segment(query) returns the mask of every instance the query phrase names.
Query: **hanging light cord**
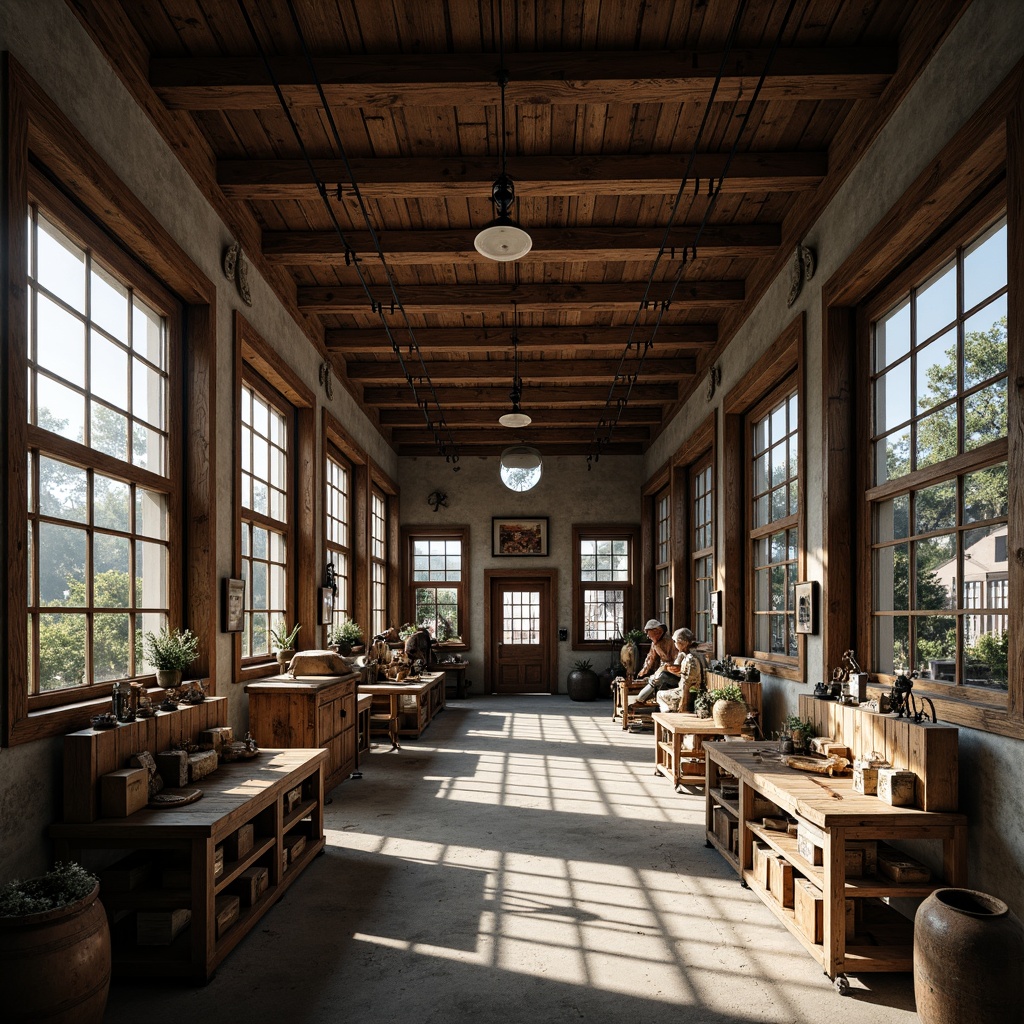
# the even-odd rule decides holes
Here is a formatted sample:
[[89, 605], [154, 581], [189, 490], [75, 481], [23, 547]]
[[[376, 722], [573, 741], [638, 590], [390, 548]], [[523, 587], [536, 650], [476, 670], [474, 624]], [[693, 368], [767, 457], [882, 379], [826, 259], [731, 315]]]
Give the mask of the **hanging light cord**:
[[[591, 453], [587, 455], [588, 469], [598, 460], [602, 449], [610, 445], [612, 435], [631, 396], [633, 386], [640, 375], [647, 353], [653, 345], [656, 334], [681, 282], [686, 264], [685, 257], [675, 276], [667, 299], [657, 303], [657, 315], [649, 337], [643, 342], [637, 341], [636, 367], [632, 373], [623, 372], [637, 332], [641, 313], [650, 307], [650, 294], [658, 266], [668, 250], [668, 239], [682, 204], [683, 193], [691, 176], [701, 140], [725, 69], [725, 63], [734, 45], [739, 25], [746, 8], [746, 0], [742, 0], [731, 27], [728, 40], [682, 180], [680, 184], [655, 262], [651, 269], [641, 301], [635, 314], [616, 374], [610, 386], [603, 413], [595, 429]], [[718, 199], [736, 153], [796, 5], [796, 0], [790, 2], [747, 107], [720, 176], [711, 191], [709, 201], [695, 235], [692, 250], [695, 257], [698, 242]], [[615, 390], [624, 381], [626, 385], [626, 394], [615, 399]], [[614, 416], [610, 411], [614, 401]]]
[[[287, 7], [334, 138], [336, 148], [350, 181], [360, 212], [385, 275], [391, 296], [390, 308], [401, 313], [408, 336], [407, 352], [419, 361], [418, 373], [410, 371], [391, 327], [384, 318], [384, 304], [376, 301], [353, 248], [349, 244], [330, 202], [325, 182], [319, 177], [268, 57], [243, 0], [237, 0], [240, 11], [261, 58], [269, 78], [318, 192], [334, 228], [344, 248], [346, 263], [352, 265], [373, 311], [377, 313], [416, 404], [423, 412], [427, 428], [432, 433], [439, 452], [449, 463], [458, 464], [459, 457], [452, 435], [441, 408], [435, 385], [431, 379], [407, 314], [401, 302], [394, 279], [348, 159], [334, 118], [292, 2], [287, 0]], [[429, 398], [420, 396], [416, 380], [429, 392]], [[431, 419], [431, 402], [436, 412]]]

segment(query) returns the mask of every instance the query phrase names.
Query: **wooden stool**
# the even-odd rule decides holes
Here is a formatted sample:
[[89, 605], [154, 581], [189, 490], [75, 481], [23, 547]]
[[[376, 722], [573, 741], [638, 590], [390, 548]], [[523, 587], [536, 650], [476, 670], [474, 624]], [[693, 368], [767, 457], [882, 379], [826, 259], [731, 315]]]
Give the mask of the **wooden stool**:
[[374, 694], [370, 712], [370, 728], [371, 734], [377, 734], [386, 733], [391, 741], [391, 750], [400, 749], [398, 734], [399, 722], [399, 694]]

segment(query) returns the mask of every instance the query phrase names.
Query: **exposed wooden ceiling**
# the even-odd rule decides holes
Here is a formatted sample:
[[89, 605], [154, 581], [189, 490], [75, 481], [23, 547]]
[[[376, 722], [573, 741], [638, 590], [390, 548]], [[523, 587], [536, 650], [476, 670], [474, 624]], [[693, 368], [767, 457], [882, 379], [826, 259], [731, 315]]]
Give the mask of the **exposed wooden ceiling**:
[[[437, 454], [439, 439], [456, 454], [493, 454], [521, 439], [552, 453], [642, 452], [704, 375], [727, 340], [967, 4], [967, 0], [793, 0], [731, 0], [293, 0], [297, 30], [286, 0], [68, 0], [70, 4], [242, 240], [259, 247], [253, 258], [399, 454]], [[473, 249], [474, 234], [493, 217], [489, 190], [500, 168], [499, 7], [503, 2], [508, 164], [518, 197], [512, 213], [533, 238], [533, 250], [517, 263], [490, 262]], [[529, 428], [513, 431], [496, 422], [509, 405], [514, 318]], [[288, 105], [301, 145], [281, 105], [275, 82]], [[734, 46], [726, 47], [739, 8]]]

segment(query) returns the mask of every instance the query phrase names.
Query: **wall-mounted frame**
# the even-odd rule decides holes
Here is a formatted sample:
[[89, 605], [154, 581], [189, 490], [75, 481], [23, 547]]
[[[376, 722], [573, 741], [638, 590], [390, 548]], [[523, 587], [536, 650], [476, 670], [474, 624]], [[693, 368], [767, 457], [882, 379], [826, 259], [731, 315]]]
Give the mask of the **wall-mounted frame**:
[[818, 583], [814, 581], [805, 581], [794, 584], [794, 604], [796, 615], [796, 625], [795, 630], [797, 634], [818, 634]]
[[503, 517], [492, 517], [492, 556], [545, 556], [549, 555], [548, 542], [548, 517], [522, 517], [507, 516]]
[[722, 591], [712, 591], [710, 594], [710, 605], [709, 609], [710, 617], [710, 623], [719, 627], [722, 623]]
[[243, 631], [244, 623], [245, 588], [245, 579], [223, 578], [222, 583], [222, 632], [233, 633], [239, 633]]
[[319, 590], [318, 613], [318, 625], [327, 625], [331, 624], [333, 618], [334, 602], [334, 588], [330, 586], [321, 586]]

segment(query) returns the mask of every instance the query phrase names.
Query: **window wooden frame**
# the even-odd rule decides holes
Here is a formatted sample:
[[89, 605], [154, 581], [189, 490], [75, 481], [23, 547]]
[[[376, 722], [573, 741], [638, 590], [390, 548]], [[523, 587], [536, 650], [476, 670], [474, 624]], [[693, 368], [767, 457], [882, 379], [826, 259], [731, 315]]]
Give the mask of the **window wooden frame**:
[[784, 386], [798, 394], [798, 528], [797, 580], [806, 580], [806, 491], [804, 469], [806, 462], [806, 397], [803, 379], [804, 319], [802, 314], [793, 321], [727, 395], [724, 402], [722, 516], [724, 530], [720, 570], [723, 594], [722, 648], [725, 653], [744, 656], [755, 661], [762, 672], [795, 681], [804, 681], [806, 668], [806, 638], [797, 637], [798, 658], [784, 657], [754, 650], [753, 608], [753, 568], [751, 563], [752, 473], [748, 440], [753, 416]]
[[[470, 646], [470, 603], [471, 597], [470, 526], [453, 526], [441, 528], [408, 525], [401, 528], [401, 553], [402, 557], [401, 578], [404, 582], [402, 622], [415, 622], [415, 591], [424, 587], [441, 586], [456, 590], [459, 612], [459, 632], [462, 643], [446, 643], [445, 649], [451, 651], [464, 651]], [[462, 565], [460, 582], [413, 581], [413, 545], [416, 540], [460, 540]]]
[[403, 589], [401, 585], [401, 546], [399, 532], [399, 488], [377, 464], [370, 460], [367, 517], [368, 544], [367, 553], [367, 597], [368, 619], [372, 616], [373, 559], [371, 528], [372, 504], [374, 493], [385, 500], [385, 530], [386, 542], [384, 559], [379, 563], [383, 567], [385, 588], [384, 627], [401, 625], [401, 606]]
[[[584, 639], [584, 591], [593, 589], [620, 590], [623, 595], [625, 633], [640, 614], [639, 592], [640, 538], [640, 527], [636, 525], [614, 524], [572, 524], [572, 610], [573, 632], [572, 646], [574, 650], [607, 650], [617, 642], [616, 638], [591, 640]], [[622, 540], [629, 541], [629, 580], [625, 582], [611, 581], [582, 581], [580, 545], [583, 540]]]
[[[171, 608], [171, 626], [188, 626], [199, 639], [199, 653], [192, 669], [208, 680], [208, 692], [215, 693], [217, 683], [214, 644], [218, 632], [217, 589], [208, 582], [215, 578], [216, 464], [215, 287], [184, 251], [95, 151], [10, 54], [2, 55], [3, 88], [0, 92], [5, 162], [0, 223], [23, 226], [27, 220], [30, 162], [46, 168], [55, 183], [73, 183], [74, 203], [178, 297], [184, 306], [185, 342], [181, 358], [180, 406], [189, 409], [192, 416], [182, 431], [182, 461], [178, 468], [185, 509], [180, 528], [184, 543], [182, 561], [170, 567], [171, 578], [178, 578], [177, 606]], [[0, 349], [0, 417], [5, 426], [0, 454], [5, 463], [0, 496], [0, 533], [6, 536], [6, 557], [0, 560], [0, 593], [6, 595], [0, 630], [0, 677], [2, 744], [8, 746], [63, 734], [88, 725], [90, 716], [109, 706], [109, 696], [31, 711], [26, 680], [27, 634], [24, 596], [12, 599], [10, 595], [27, 595], [25, 544], [28, 427], [24, 395], [26, 336], [26, 241], [22, 230], [7, 230], [3, 239], [5, 272], [0, 293], [0, 310], [6, 342]]]
[[[685, 624], [694, 631], [698, 642], [709, 642], [714, 645], [716, 633], [711, 610], [711, 595], [716, 589], [716, 515], [717, 511], [714, 451], [710, 450], [687, 467], [687, 502], [689, 514], [687, 522], [688, 527], [685, 541], [689, 584], [689, 614]], [[696, 488], [699, 479], [706, 475], [711, 479], [709, 486], [702, 496], [710, 497], [709, 543], [698, 549], [695, 535], [696, 525]], [[701, 608], [699, 589], [700, 579], [709, 579], [709, 590], [706, 607]], [[700, 563], [704, 563], [709, 557], [711, 561], [711, 574], [707, 577], [698, 575]], [[707, 616], [706, 629], [701, 628], [701, 616]]]
[[[862, 389], [850, 389], [850, 381], [863, 382], [857, 362], [858, 331], [863, 329], [861, 309], [884, 284], [914, 261], [934, 252], [945, 235], [954, 246], [962, 232], [949, 229], [971, 210], [977, 213], [979, 226], [1005, 206], [1007, 211], [1008, 351], [1008, 578], [1013, 594], [1024, 593], [1024, 476], [1024, 442], [1020, 380], [1024, 379], [1024, 342], [1021, 338], [1024, 292], [1024, 68], [1022, 61], [936, 156], [827, 283], [823, 291], [822, 379], [825, 422], [823, 481], [824, 506], [823, 539], [832, 566], [822, 604], [825, 664], [837, 663], [845, 646], [868, 652], [870, 640], [866, 536], [870, 526], [863, 499], [869, 481], [858, 452], [865, 430]], [[950, 723], [1017, 738], [1024, 736], [1024, 605], [1018, 598], [1008, 608], [1008, 692], [953, 695], [920, 684], [934, 700], [939, 718]], [[887, 677], [873, 677], [870, 693], [885, 692]]]
[[[251, 386], [261, 381], [279, 394], [294, 410], [294, 432], [289, 463], [291, 544], [289, 551], [286, 619], [289, 625], [297, 622], [304, 625], [296, 643], [299, 649], [311, 646], [310, 636], [315, 638], [321, 576], [315, 565], [314, 499], [317, 461], [315, 440], [314, 395], [298, 376], [265, 341], [241, 313], [236, 311], [234, 319], [235, 356], [234, 404], [233, 545], [233, 574], [237, 579], [241, 573], [241, 419], [238, 408], [243, 380]], [[276, 661], [265, 657], [241, 660], [241, 634], [234, 634], [234, 681], [241, 682], [275, 673], [278, 668]]]
[[[326, 563], [334, 566], [335, 597], [332, 623], [327, 625], [327, 634], [345, 619], [354, 620], [355, 547], [354, 540], [356, 476], [354, 464], [324, 436], [323, 468], [324, 550]], [[347, 534], [347, 544], [330, 538], [330, 523], [334, 517], [329, 514], [332, 491], [337, 490], [331, 482], [331, 463], [344, 473], [347, 481], [347, 489], [343, 492], [345, 505], [344, 516], [338, 519]], [[345, 571], [341, 572], [341, 559], [344, 559]]]

